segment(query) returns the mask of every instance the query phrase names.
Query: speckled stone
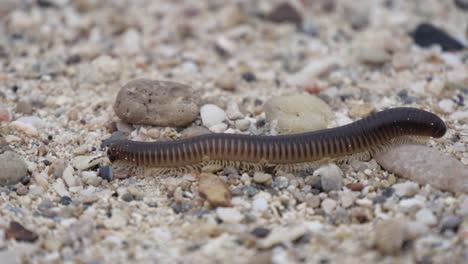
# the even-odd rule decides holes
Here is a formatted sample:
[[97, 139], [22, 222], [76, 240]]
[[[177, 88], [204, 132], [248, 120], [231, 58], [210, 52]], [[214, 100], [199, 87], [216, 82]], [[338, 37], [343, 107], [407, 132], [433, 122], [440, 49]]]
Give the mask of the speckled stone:
[[133, 124], [139, 124], [163, 126], [184, 126], [189, 124], [197, 118], [199, 111], [200, 98], [197, 94], [191, 87], [184, 84], [174, 82], [144, 79], [138, 79], [129, 82], [121, 88], [115, 101], [114, 108], [116, 115], [126, 122]]

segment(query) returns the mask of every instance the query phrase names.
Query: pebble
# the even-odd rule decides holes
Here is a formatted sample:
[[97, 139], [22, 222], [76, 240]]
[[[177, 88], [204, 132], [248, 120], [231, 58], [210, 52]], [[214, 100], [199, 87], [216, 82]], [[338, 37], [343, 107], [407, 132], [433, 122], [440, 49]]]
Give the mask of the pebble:
[[375, 246], [380, 252], [385, 255], [390, 254], [394, 255], [398, 254], [401, 250], [405, 239], [405, 226], [404, 222], [398, 219], [390, 219], [379, 222], [376, 226], [374, 230], [375, 234]]
[[238, 209], [234, 208], [223, 207], [219, 207], [216, 209], [216, 213], [217, 215], [223, 222], [232, 224], [239, 223], [244, 219], [244, 215], [240, 213]]
[[281, 227], [273, 229], [267, 237], [263, 239], [258, 241], [257, 246], [263, 249], [270, 248], [277, 245], [284, 243], [289, 243], [298, 239], [303, 236], [307, 233], [307, 228], [303, 226], [296, 226], [294, 227]]
[[332, 117], [332, 113], [330, 108], [326, 103], [316, 96], [306, 94], [304, 95], [296, 94], [298, 95], [281, 96], [272, 98], [266, 102], [264, 107], [267, 121], [270, 122], [277, 121], [277, 129], [280, 134], [287, 134], [298, 133], [326, 128]]
[[231, 101], [227, 104], [226, 113], [227, 117], [231, 120], [235, 120], [243, 118], [244, 116], [240, 110], [239, 111], [239, 107], [237, 103], [233, 101]]
[[241, 74], [242, 79], [246, 81], [247, 82], [252, 82], [256, 81], [257, 78], [256, 77], [252, 72], [245, 72]]
[[464, 45], [444, 31], [444, 30], [435, 26], [427, 23], [423, 23], [418, 25], [414, 31], [410, 34], [416, 44], [422, 47], [429, 47], [433, 45], [439, 45], [443, 51], [459, 51], [465, 49]]
[[439, 101], [438, 105], [441, 110], [445, 113], [449, 113], [448, 114], [453, 112], [455, 108], [455, 104], [452, 100], [448, 99], [443, 99]]
[[221, 133], [225, 132], [228, 126], [228, 125], [224, 123], [220, 123], [215, 125], [214, 125], [210, 127], [209, 128], [210, 131], [214, 133]]
[[[17, 113], [21, 113], [27, 115], [31, 115], [33, 112], [33, 108], [31, 104], [27, 102], [23, 101], [19, 101], [16, 105], [16, 111]], [[1, 114], [0, 115], [0, 121], [1, 119]], [[1, 109], [1, 105], [0, 108]], [[0, 111], [1, 113], [1, 110]]]
[[432, 211], [426, 208], [423, 208], [418, 211], [415, 216], [417, 221], [428, 226], [433, 226], [437, 224], [437, 219], [433, 213], [432, 212]]
[[34, 242], [38, 239], [38, 235], [32, 231], [29, 230], [19, 223], [15, 221], [11, 221], [7, 230], [5, 236], [8, 239], [14, 239], [18, 241], [29, 242]]
[[316, 170], [314, 171], [313, 175], [316, 176], [320, 176], [320, 180], [322, 189], [326, 192], [327, 192], [335, 190], [340, 190], [343, 186], [343, 173], [341, 169], [335, 164], [331, 163], [320, 167]]
[[16, 190], [16, 193], [21, 196], [23, 196], [27, 194], [29, 190], [27, 186], [21, 185], [23, 186], [19, 186]]
[[210, 205], [214, 207], [223, 206], [229, 206], [231, 202], [232, 195], [230, 190], [226, 183], [223, 181], [216, 175], [209, 173], [201, 173], [199, 177], [199, 190], [200, 196], [207, 200]]
[[417, 182], [422, 185], [429, 184], [437, 188], [448, 191], [458, 193], [468, 193], [468, 167], [453, 157], [443, 154], [436, 149], [421, 145], [400, 145], [383, 152], [377, 153], [375, 159], [383, 168], [400, 176], [411, 180]]
[[72, 203], [72, 199], [68, 196], [62, 196], [59, 202], [61, 204], [67, 206], [71, 204]]
[[299, 71], [288, 76], [286, 82], [292, 85], [304, 86], [309, 85], [319, 76], [330, 71], [338, 64], [338, 60], [334, 58], [321, 58], [316, 60], [311, 60]]
[[296, 25], [296, 27], [300, 28], [302, 24], [302, 16], [300, 12], [290, 3], [286, 1], [281, 3], [280, 3], [272, 9], [270, 13], [266, 15], [267, 19], [270, 21], [277, 23], [291, 23]]
[[356, 199], [354, 194], [353, 193], [349, 191], [344, 191], [340, 196], [340, 203], [343, 208], [347, 208], [351, 207], [354, 203], [355, 199]]
[[362, 48], [359, 52], [359, 58], [363, 63], [371, 65], [381, 65], [390, 61], [391, 59], [390, 55], [382, 48]]
[[219, 87], [224, 90], [230, 91], [234, 91], [235, 90], [237, 85], [236, 78], [233, 74], [226, 73], [216, 80], [215, 85]]
[[323, 209], [326, 214], [331, 214], [335, 209], [337, 205], [337, 202], [335, 200], [328, 198], [327, 198], [323, 200], [321, 204], [321, 208]]
[[105, 162], [107, 159], [107, 157], [84, 156], [83, 156], [76, 156], [72, 161], [72, 166], [78, 170], [85, 170], [95, 166], [101, 163], [101, 162]]
[[128, 193], [126, 193], [122, 195], [121, 198], [122, 200], [126, 202], [130, 202], [134, 199], [132, 194]]
[[255, 227], [251, 232], [251, 234], [258, 238], [263, 238], [267, 237], [270, 233], [270, 230], [266, 228], [262, 227]]
[[98, 176], [102, 178], [104, 180], [108, 181], [108, 182], [112, 181], [113, 177], [113, 173], [112, 168], [111, 166], [100, 166], [98, 172]]
[[350, 183], [345, 186], [351, 190], [351, 191], [360, 192], [361, 192], [361, 191], [364, 187], [364, 185], [360, 183]]
[[4, 105], [0, 104], [0, 123], [4, 122], [8, 122], [12, 119], [11, 114], [6, 105]]
[[42, 127], [44, 123], [43, 122], [40, 118], [33, 116], [26, 116], [18, 119], [12, 122], [11, 122], [10, 126], [17, 129], [22, 132], [29, 136], [34, 137], [38, 136], [38, 131], [37, 129]]
[[235, 121], [235, 124], [236, 128], [240, 130], [241, 131], [246, 131], [250, 126], [250, 121], [246, 119], [239, 119]]
[[463, 222], [463, 218], [458, 216], [449, 216], [442, 220], [440, 226], [440, 232], [442, 233], [448, 230], [452, 230], [453, 232], [457, 232], [461, 223]]
[[62, 176], [63, 172], [67, 166], [67, 162], [63, 159], [57, 159], [53, 161], [49, 167], [48, 171], [48, 175], [51, 176], [56, 179]]
[[257, 183], [263, 184], [268, 183], [272, 181], [272, 175], [267, 173], [257, 171], [255, 172], [254, 173], [253, 180], [256, 184]]
[[102, 179], [103, 178], [98, 177], [97, 172], [95, 171], [83, 171], [81, 174], [82, 179], [84, 183], [88, 185], [97, 186], [101, 183]]
[[459, 8], [465, 11], [468, 11], [468, 0], [454, 0], [455, 5]]
[[394, 184], [392, 187], [395, 191], [396, 195], [397, 195], [400, 197], [411, 197], [415, 195], [419, 190], [419, 186], [417, 183], [409, 181], [406, 181], [406, 182]]
[[163, 126], [184, 126], [189, 124], [195, 120], [198, 116], [199, 112], [200, 97], [194, 92], [193, 88], [181, 83], [144, 79], [137, 79], [129, 82], [121, 88], [117, 96], [114, 106], [114, 110], [117, 116], [126, 122], [133, 124], [137, 124]]
[[63, 173], [62, 177], [64, 181], [69, 188], [71, 187], [75, 187], [79, 185], [78, 182], [77, 178], [74, 175], [74, 170], [72, 166], [70, 165], [68, 165], [63, 172]]
[[28, 169], [27, 165], [21, 156], [11, 151], [6, 151], [0, 154], [0, 166], [1, 170], [0, 177], [0, 186], [10, 185], [15, 184], [21, 181], [22, 177], [28, 174]]
[[254, 211], [263, 212], [267, 210], [268, 210], [268, 201], [264, 198], [260, 196], [260, 197], [255, 198], [252, 203], [252, 210]]
[[68, 196], [70, 195], [66, 188], [64, 181], [60, 178], [59, 178], [53, 183], [53, 187], [56, 193], [60, 196]]
[[226, 118], [226, 114], [223, 109], [222, 109], [216, 105], [212, 104], [206, 104], [202, 106], [200, 110], [200, 114], [203, 125], [209, 128], [215, 125], [222, 123]]
[[273, 187], [280, 189], [284, 189], [284, 188], [288, 187], [289, 183], [289, 181], [287, 177], [281, 176], [275, 177], [275, 180], [273, 182]]

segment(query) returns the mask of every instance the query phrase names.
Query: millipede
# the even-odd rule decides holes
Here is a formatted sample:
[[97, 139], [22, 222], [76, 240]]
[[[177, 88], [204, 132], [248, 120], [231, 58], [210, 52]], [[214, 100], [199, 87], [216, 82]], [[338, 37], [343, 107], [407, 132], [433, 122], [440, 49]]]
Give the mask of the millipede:
[[143, 142], [119, 139], [110, 143], [108, 147], [108, 156], [111, 161], [123, 160], [136, 165], [163, 168], [176, 168], [187, 167], [195, 169], [210, 163], [226, 165], [243, 165], [248, 164], [256, 167], [271, 166], [278, 168], [302, 168], [304, 164], [311, 164], [320, 160], [337, 159], [360, 153], [366, 153], [370, 155], [391, 145], [408, 142], [418, 142], [429, 137], [440, 138], [445, 134], [447, 129], [443, 120], [433, 113], [414, 108], [404, 107], [386, 109], [364, 118], [342, 126], [298, 134], [267, 136], [215, 133], [197, 136], [180, 140], [160, 142]]

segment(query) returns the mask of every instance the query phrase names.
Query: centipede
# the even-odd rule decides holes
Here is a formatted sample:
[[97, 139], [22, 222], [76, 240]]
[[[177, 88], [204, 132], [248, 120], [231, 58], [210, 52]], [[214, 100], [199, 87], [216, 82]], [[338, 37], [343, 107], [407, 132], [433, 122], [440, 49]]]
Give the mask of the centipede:
[[443, 137], [447, 130], [446, 124], [440, 117], [428, 111], [406, 107], [399, 107], [380, 111], [346, 125], [298, 134], [280, 135], [273, 136], [263, 135], [252, 135], [217, 133], [207, 134], [179, 140], [158, 142], [142, 142], [123, 139], [112, 141], [108, 147], [108, 157], [113, 162], [121, 160], [139, 166], [144, 166], [160, 168], [185, 168], [198, 169], [205, 164], [209, 163], [238, 166], [240, 164], [249, 164], [257, 167], [272, 166], [279, 168], [302, 168], [304, 164], [311, 164], [323, 160], [344, 158], [353, 154], [364, 153], [371, 155], [377, 151], [383, 151], [387, 147], [392, 145], [410, 142], [419, 142], [423, 139]]

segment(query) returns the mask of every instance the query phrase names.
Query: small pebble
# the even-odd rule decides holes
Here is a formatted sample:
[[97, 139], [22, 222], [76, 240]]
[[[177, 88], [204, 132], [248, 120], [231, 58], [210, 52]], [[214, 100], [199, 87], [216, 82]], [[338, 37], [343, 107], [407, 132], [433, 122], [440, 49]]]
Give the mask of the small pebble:
[[340, 190], [343, 186], [343, 173], [341, 169], [335, 164], [334, 163], [330, 163], [315, 170], [313, 174], [315, 176], [320, 176], [321, 186], [322, 189], [326, 192], [332, 191], [335, 190]]
[[450, 230], [454, 232], [457, 232], [459, 228], [459, 227], [463, 221], [463, 218], [458, 216], [449, 216], [442, 220], [439, 228], [441, 233], [446, 232], [444, 231]]
[[296, 95], [275, 97], [266, 102], [264, 108], [265, 108], [266, 120], [271, 123], [275, 120], [277, 121], [277, 131], [282, 134], [287, 134], [298, 133], [326, 128], [332, 117], [332, 113], [330, 108], [326, 103], [316, 96], [305, 94], [307, 95]]
[[410, 34], [416, 44], [422, 47], [429, 47], [433, 45], [439, 45], [443, 51], [459, 51], [465, 49], [464, 45], [444, 31], [444, 30], [433, 25], [426, 23], [418, 25], [416, 29]]
[[264, 238], [268, 236], [270, 232], [270, 230], [266, 228], [260, 227], [255, 227], [251, 232], [251, 234], [258, 238]]
[[250, 121], [246, 119], [238, 119], [240, 120], [236, 120], [235, 123], [236, 128], [237, 128], [241, 131], [246, 131], [250, 126]]
[[[31, 115], [33, 112], [33, 108], [31, 104], [27, 102], [23, 101], [19, 101], [16, 106], [16, 111], [17, 113], [21, 113], [27, 115]], [[1, 121], [1, 116], [0, 119]], [[0, 107], [1, 108], [1, 105]], [[1, 113], [1, 110], [0, 111]]]
[[15, 221], [11, 221], [9, 225], [9, 227], [6, 231], [5, 236], [8, 239], [14, 239], [18, 241], [29, 242], [34, 242], [38, 239], [38, 235], [32, 231], [29, 230], [19, 223]]
[[425, 208], [418, 211], [415, 216], [417, 221], [428, 226], [433, 226], [437, 224], [437, 219], [431, 210]]
[[133, 195], [129, 193], [126, 193], [122, 195], [121, 198], [122, 200], [126, 202], [130, 202], [134, 199]]
[[224, 181], [223, 181], [216, 175], [209, 173], [201, 173], [199, 177], [199, 190], [200, 196], [204, 198], [208, 201], [210, 205], [214, 207], [223, 206], [229, 206], [231, 202], [231, 198], [232, 196], [231, 192], [229, 188]]
[[405, 226], [404, 222], [397, 219], [388, 219], [380, 222], [376, 225], [374, 230], [375, 234], [375, 246], [381, 253], [385, 255], [390, 254], [395, 255], [399, 253], [403, 247], [403, 243], [405, 239]]
[[201, 107], [200, 112], [201, 117], [203, 125], [209, 128], [222, 122], [226, 119], [226, 114], [223, 109], [213, 104], [206, 104]]
[[268, 203], [266, 199], [262, 197], [258, 197], [254, 199], [252, 203], [252, 207], [253, 211], [263, 212], [264, 211], [268, 210]]
[[229, 223], [237, 223], [241, 222], [244, 218], [244, 215], [243, 215], [235, 208], [219, 207], [216, 209], [216, 213], [219, 218], [224, 222]]
[[300, 28], [302, 24], [302, 16], [300, 12], [291, 4], [286, 1], [279, 4], [273, 8], [269, 14], [266, 15], [267, 19], [273, 22], [280, 23], [291, 23], [296, 25], [296, 27]]
[[256, 81], [256, 76], [251, 72], [244, 72], [246, 73], [242, 73], [242, 79], [243, 79], [248, 82], [251, 82]]
[[331, 214], [335, 209], [337, 205], [337, 203], [336, 201], [332, 199], [327, 198], [322, 202], [321, 206], [322, 208], [326, 214]]
[[6, 151], [0, 154], [0, 166], [1, 170], [0, 177], [0, 186], [11, 185], [20, 182], [23, 177], [28, 174], [27, 169], [28, 169], [27, 165], [21, 156], [11, 151]]
[[253, 180], [254, 182], [263, 184], [268, 183], [272, 181], [272, 175], [267, 173], [257, 171], [254, 173]]
[[72, 199], [68, 196], [62, 196], [60, 199], [59, 203], [66, 206], [70, 205], [72, 203]]
[[374, 65], [381, 65], [385, 63], [390, 61], [391, 59], [390, 55], [382, 48], [365, 48], [367, 49], [362, 49], [359, 54], [360, 57], [359, 57], [362, 62], [367, 64]]
[[392, 187], [395, 191], [395, 194], [399, 196], [400, 197], [411, 197], [415, 195], [419, 190], [419, 187], [417, 183], [409, 181], [406, 181], [406, 182], [394, 184]]
[[284, 189], [284, 188], [288, 187], [289, 183], [289, 181], [287, 177], [281, 176], [275, 177], [275, 180], [273, 182], [273, 187], [280, 189]]
[[276, 245], [287, 242], [291, 242], [296, 240], [303, 236], [307, 233], [307, 229], [303, 226], [295, 226], [291, 227], [282, 227], [276, 228], [271, 231], [267, 237], [257, 242], [258, 247], [263, 249], [270, 248]]
[[226, 113], [227, 117], [231, 120], [235, 120], [243, 118], [244, 116], [240, 110], [239, 111], [239, 107], [237, 103], [233, 101], [231, 101], [227, 104]]

